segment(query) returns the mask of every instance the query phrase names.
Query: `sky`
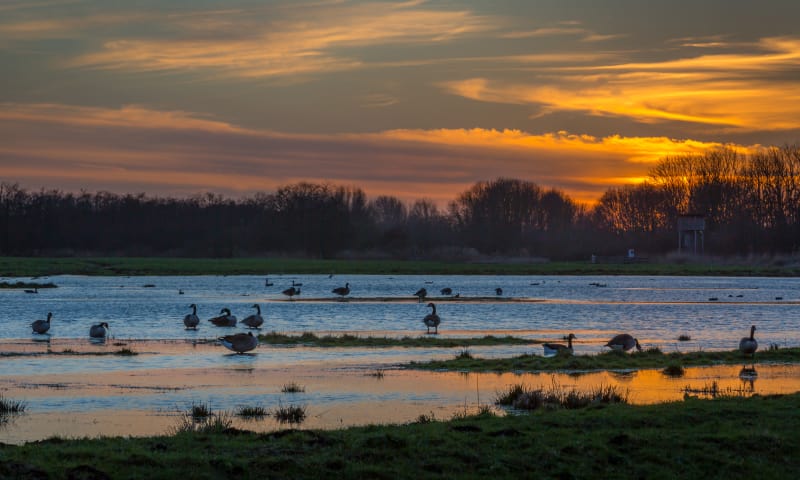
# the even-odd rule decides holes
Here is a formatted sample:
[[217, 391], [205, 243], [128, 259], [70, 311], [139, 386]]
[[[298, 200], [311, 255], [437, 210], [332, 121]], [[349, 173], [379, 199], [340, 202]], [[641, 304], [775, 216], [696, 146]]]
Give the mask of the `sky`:
[[181, 197], [208, 192], [239, 198], [301, 181], [360, 187], [371, 197], [391, 194], [409, 202], [425, 197], [443, 206], [478, 181], [506, 176], [561, 190], [578, 202], [595, 203], [609, 188], [643, 181], [657, 159], [728, 146], [747, 150], [800, 142], [800, 2], [793, 0], [538, 0], [452, 1], [59, 0], [0, 0], [0, 181], [35, 189], [104, 191]]

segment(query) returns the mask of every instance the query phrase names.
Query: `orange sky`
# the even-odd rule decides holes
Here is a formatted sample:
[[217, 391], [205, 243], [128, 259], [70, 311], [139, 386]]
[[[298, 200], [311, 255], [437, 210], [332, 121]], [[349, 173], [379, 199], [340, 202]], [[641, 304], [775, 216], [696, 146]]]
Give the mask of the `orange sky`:
[[734, 144], [743, 148], [797, 142], [800, 137], [800, 40], [795, 24], [800, 5], [793, 1], [739, 2], [677, 0], [661, 5], [635, 0], [608, 2], [575, 1], [443, 2], [431, 1], [377, 2], [143, 1], [135, 8], [94, 0], [9, 0], [0, 5], [0, 180], [34, 188], [103, 190], [180, 196], [207, 191], [239, 196], [302, 180], [360, 186], [371, 196], [390, 193], [408, 201], [427, 197], [443, 205], [475, 182], [501, 176], [519, 178], [563, 190], [576, 200], [592, 203], [609, 187], [643, 180], [657, 158]]

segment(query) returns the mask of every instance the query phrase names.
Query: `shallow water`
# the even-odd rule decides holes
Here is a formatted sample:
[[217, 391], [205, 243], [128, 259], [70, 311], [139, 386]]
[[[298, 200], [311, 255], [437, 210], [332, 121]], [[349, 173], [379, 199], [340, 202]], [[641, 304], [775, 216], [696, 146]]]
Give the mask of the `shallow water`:
[[[493, 402], [496, 392], [514, 383], [587, 388], [603, 383], [630, 388], [632, 402], [645, 403], [682, 399], [684, 387], [699, 388], [712, 381], [741, 393], [786, 393], [800, 390], [800, 370], [793, 366], [759, 365], [755, 381], [739, 379], [740, 366], [687, 369], [687, 376], [675, 380], [655, 371], [572, 374], [464, 374], [397, 370], [397, 364], [453, 356], [457, 348], [325, 348], [260, 346], [253, 355], [234, 355], [212, 342], [217, 336], [246, 329], [213, 327], [205, 320], [227, 306], [239, 319], [254, 312], [251, 306], [258, 302], [265, 320], [264, 331], [400, 336], [425, 334], [421, 318], [431, 310], [412, 295], [423, 286], [436, 298], [440, 288], [449, 287], [461, 295], [458, 300], [433, 298], [442, 319], [441, 337], [473, 337], [493, 334], [552, 340], [572, 331], [577, 337], [576, 354], [597, 354], [611, 335], [626, 331], [636, 335], [644, 347], [657, 346], [666, 351], [732, 350], [754, 323], [762, 349], [773, 343], [786, 347], [800, 345], [796, 316], [800, 302], [800, 278], [513, 276], [269, 276], [275, 286], [265, 288], [263, 276], [139, 277], [97, 277], [63, 276], [35, 279], [59, 285], [30, 295], [18, 290], [0, 290], [0, 394], [27, 403], [29, 412], [0, 425], [0, 442], [20, 442], [52, 436], [161, 434], [176, 423], [180, 412], [193, 403], [207, 402], [215, 409], [231, 409], [241, 405], [261, 405], [267, 408], [294, 403], [307, 405], [309, 414], [303, 428], [412, 421], [422, 414], [443, 418]], [[483, 358], [542, 352], [539, 345], [470, 347], [470, 352]], [[88, 326], [101, 320], [110, 323], [112, 338], [102, 344], [88, 341]], [[48, 351], [111, 352], [127, 347], [139, 353], [135, 356], [44, 355]], [[50, 335], [32, 335], [29, 324], [51, 311], [54, 315]], [[199, 331], [185, 331], [181, 322], [193, 302], [202, 320]], [[270, 418], [256, 422], [239, 422], [244, 429], [268, 430], [281, 427]], [[339, 302], [330, 290], [349, 281], [352, 299]], [[294, 282], [303, 283], [301, 295], [290, 301], [279, 292]], [[280, 387], [293, 381], [306, 386], [305, 394], [283, 394]], [[692, 341], [677, 342], [678, 334], [690, 334]], [[496, 287], [503, 288], [503, 296], [495, 296]], [[384, 378], [373, 375], [380, 368]]]

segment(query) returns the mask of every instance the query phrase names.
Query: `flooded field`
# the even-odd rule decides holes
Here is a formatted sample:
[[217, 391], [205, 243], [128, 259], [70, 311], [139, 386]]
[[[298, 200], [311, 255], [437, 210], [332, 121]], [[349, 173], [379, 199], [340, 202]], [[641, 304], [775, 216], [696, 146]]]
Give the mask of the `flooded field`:
[[[441, 419], [493, 403], [497, 393], [514, 384], [585, 389], [601, 384], [627, 389], [634, 404], [681, 400], [686, 393], [703, 396], [714, 386], [718, 391], [744, 395], [800, 391], [800, 369], [792, 365], [756, 365], [757, 375], [740, 375], [743, 365], [688, 368], [681, 378], [668, 377], [658, 371], [473, 374], [405, 370], [399, 367], [411, 361], [452, 358], [459, 349], [437, 348], [329, 348], [260, 346], [250, 355], [235, 355], [212, 341], [219, 335], [247, 331], [242, 327], [218, 328], [205, 321], [227, 307], [240, 319], [254, 312], [252, 304], [260, 304], [265, 321], [262, 331], [395, 337], [423, 335], [427, 301], [434, 301], [441, 317], [440, 336], [458, 338], [491, 335], [512, 335], [531, 339], [558, 340], [569, 331], [576, 334], [575, 354], [596, 354], [611, 336], [624, 331], [636, 335], [645, 348], [658, 345], [663, 351], [732, 350], [755, 323], [761, 348], [800, 346], [797, 318], [800, 296], [800, 278], [429, 276], [274, 276], [214, 277], [51, 277], [35, 281], [55, 283], [59, 287], [28, 295], [20, 290], [1, 290], [0, 337], [0, 394], [26, 403], [28, 411], [0, 425], [0, 442], [16, 443], [53, 436], [144, 435], [167, 433], [192, 404], [207, 403], [212, 409], [232, 411], [239, 406], [261, 406], [269, 409], [291, 404], [306, 406], [308, 415], [303, 428], [406, 422], [427, 414]], [[539, 345], [470, 347], [471, 354], [481, 357], [502, 357], [543, 351]], [[101, 321], [109, 322], [111, 338], [101, 343], [88, 340], [89, 325]], [[257, 430], [284, 428], [271, 417], [255, 421], [236, 420], [239, 427]], [[202, 321], [197, 331], [185, 331], [181, 320], [194, 302]], [[52, 327], [48, 335], [31, 334], [30, 323], [45, 316], [53, 311]], [[291, 300], [279, 293], [293, 283], [302, 283], [300, 295]], [[331, 289], [349, 283], [352, 299], [338, 300]], [[304, 392], [282, 393], [283, 386], [293, 382], [306, 387]], [[412, 294], [424, 287], [431, 298], [421, 303]], [[90, 355], [112, 353], [127, 348], [138, 355]], [[447, 297], [439, 292], [446, 286], [454, 291]], [[677, 341], [679, 334], [690, 335], [691, 341]]]

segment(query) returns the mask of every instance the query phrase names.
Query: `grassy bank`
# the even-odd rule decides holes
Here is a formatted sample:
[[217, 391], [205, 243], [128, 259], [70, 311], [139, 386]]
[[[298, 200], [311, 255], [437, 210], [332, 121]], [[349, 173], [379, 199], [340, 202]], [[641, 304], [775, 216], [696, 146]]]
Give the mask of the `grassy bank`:
[[202, 259], [176, 258], [126, 258], [120, 257], [60, 258], [0, 257], [0, 276], [11, 277], [30, 277], [63, 274], [98, 275], [223, 275], [246, 274], [262, 275], [293, 274], [445, 274], [457, 275], [478, 274], [555, 275], [713, 275], [736, 276], [800, 276], [800, 266], [727, 264], [709, 262], [701, 263], [683, 263], [592, 264], [588, 262], [511, 263], [487, 263], [375, 260], [323, 260], [267, 258]]
[[457, 347], [506, 345], [523, 345], [541, 343], [540, 341], [509, 336], [499, 337], [489, 335], [478, 338], [449, 338], [427, 337], [408, 337], [396, 338], [367, 336], [363, 337], [347, 334], [334, 336], [330, 335], [320, 336], [307, 332], [297, 336], [288, 335], [273, 332], [258, 335], [259, 342], [263, 344], [280, 345], [299, 345], [319, 347], [446, 347], [452, 348]]
[[[411, 362], [406, 368], [429, 370], [444, 370], [477, 372], [544, 371], [567, 370], [579, 371], [666, 368], [672, 366], [679, 366], [683, 367], [724, 364], [751, 364], [750, 356], [744, 356], [738, 350], [723, 352], [705, 352], [701, 351], [685, 353], [673, 352], [666, 354], [657, 349], [650, 349], [642, 352], [626, 353], [615, 351], [610, 351], [596, 355], [578, 355], [572, 356], [560, 355], [548, 358], [541, 356], [528, 354], [507, 358], [483, 359], [461, 353], [452, 359], [423, 362]], [[776, 350], [765, 350], [756, 353], [755, 363], [765, 362], [780, 363], [800, 363], [800, 348], [785, 348]]]
[[397, 426], [374, 426], [328, 431], [286, 430], [262, 435], [229, 429], [219, 433], [186, 432], [172, 436], [144, 438], [110, 438], [94, 440], [67, 440], [55, 439], [18, 446], [0, 445], [0, 478], [98, 478], [103, 471], [112, 478], [203, 478], [541, 478], [800, 478], [800, 465], [796, 455], [800, 448], [800, 394], [784, 396], [698, 400], [646, 406], [614, 405], [576, 410], [545, 410], [523, 415], [501, 417], [485, 414], [439, 422], [423, 415], [416, 423]]

